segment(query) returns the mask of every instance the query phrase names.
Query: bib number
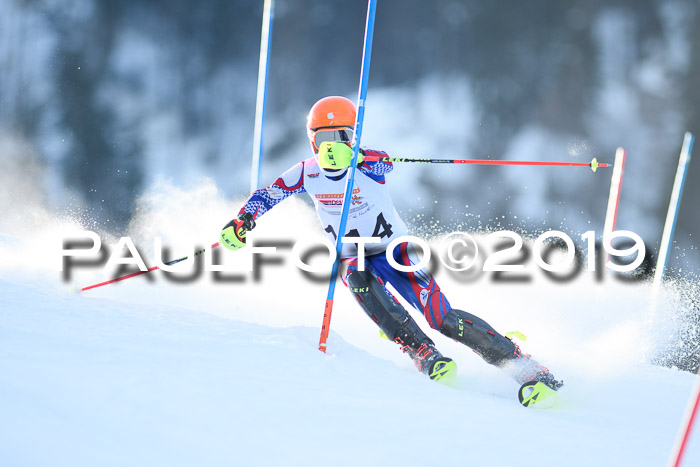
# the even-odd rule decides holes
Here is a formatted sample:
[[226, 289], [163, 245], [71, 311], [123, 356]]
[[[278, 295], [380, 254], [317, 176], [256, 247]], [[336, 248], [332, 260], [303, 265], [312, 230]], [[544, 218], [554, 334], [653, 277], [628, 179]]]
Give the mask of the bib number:
[[[377, 217], [374, 229], [371, 237], [376, 237], [380, 238], [389, 237], [393, 234], [392, 225], [387, 222], [384, 217], [382, 212], [380, 212]], [[329, 224], [324, 230], [328, 233], [332, 234], [335, 240], [337, 241], [337, 234], [334, 229], [332, 225]], [[353, 229], [346, 234], [347, 237], [361, 237], [357, 229]]]
[[391, 229], [392, 225], [387, 222], [384, 217], [381, 211], [378, 215], [372, 237], [380, 237], [378, 238], [390, 237], [393, 233]]

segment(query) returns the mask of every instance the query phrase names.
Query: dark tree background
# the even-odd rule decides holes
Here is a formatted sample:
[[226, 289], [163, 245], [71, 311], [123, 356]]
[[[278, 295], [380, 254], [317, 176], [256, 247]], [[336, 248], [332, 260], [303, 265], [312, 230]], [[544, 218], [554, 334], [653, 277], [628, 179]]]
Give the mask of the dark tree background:
[[[135, 197], [160, 173], [182, 180], [198, 172], [214, 176], [221, 187], [235, 197], [247, 193], [263, 0], [132, 0], [110, 1], [0, 0], [0, 139], [27, 142], [47, 170], [45, 187], [53, 207], [80, 206], [96, 221], [118, 232], [130, 218]], [[650, 238], [658, 239], [684, 130], [700, 131], [700, 90], [696, 84], [700, 65], [700, 28], [692, 27], [700, 18], [700, 4], [693, 0], [609, 0], [456, 1], [379, 0], [369, 94], [381, 89], [405, 89], [416, 94], [425, 80], [463, 82], [478, 109], [478, 125], [470, 146], [446, 146], [455, 153], [468, 152], [485, 157], [502, 157], [518, 135], [531, 126], [568, 141], [582, 141], [591, 154], [610, 161], [616, 145], [625, 145], [634, 161], [622, 202], [631, 203], [629, 223]], [[327, 94], [356, 94], [366, 9], [365, 1], [277, 0], [272, 44], [265, 150], [265, 182], [277, 172], [276, 160], [289, 160], [292, 149], [304, 147], [303, 117], [312, 102]], [[423, 177], [416, 181], [449, 201], [457, 195], [472, 200], [471, 207], [491, 219], [511, 212], [511, 199], [522, 194], [522, 185], [504, 182], [501, 172], [477, 172], [480, 187]], [[688, 236], [700, 227], [694, 206], [700, 199], [698, 183], [687, 183], [678, 234], [682, 247], [691, 246]], [[581, 182], [577, 199], [568, 201], [571, 212], [601, 209], [589, 182]], [[549, 178], [545, 194], [554, 200], [564, 196], [569, 187]], [[621, 118], [609, 113], [618, 95], [634, 103]], [[484, 187], [498, 188], [504, 197], [483, 202]], [[448, 105], [455, 88], [447, 88], [437, 106]], [[434, 215], [445, 220], [453, 214], [440, 205]], [[691, 164], [690, 181], [700, 177], [700, 164]], [[444, 118], [437, 113], [424, 119]]]

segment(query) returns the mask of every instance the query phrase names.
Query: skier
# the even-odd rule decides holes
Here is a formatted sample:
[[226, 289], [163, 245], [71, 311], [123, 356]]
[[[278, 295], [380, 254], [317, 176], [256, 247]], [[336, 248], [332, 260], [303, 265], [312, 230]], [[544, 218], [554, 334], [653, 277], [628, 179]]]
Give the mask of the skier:
[[[384, 178], [393, 168], [392, 162], [364, 161], [362, 155], [387, 156], [384, 152], [362, 148], [359, 154], [347, 224], [347, 237], [376, 237], [380, 243], [365, 244], [365, 271], [359, 271], [356, 245], [344, 243], [341, 257], [346, 268], [341, 278], [364, 311], [390, 339], [399, 344], [404, 352], [408, 354], [420, 371], [435, 380], [447, 380], [456, 374], [456, 363], [440, 353], [433, 342], [385, 287], [389, 282], [403, 298], [423, 314], [431, 327], [472, 349], [488, 363], [505, 369], [522, 385], [519, 394], [520, 401], [526, 406], [537, 399], [539, 393], [550, 394], [562, 385], [548, 370], [522, 351], [516, 343], [500, 334], [482, 319], [472, 314], [452, 307], [429, 271], [425, 269], [414, 272], [400, 272], [388, 264], [385, 250], [392, 240], [407, 234], [407, 228], [394, 207]], [[341, 205], [352, 156], [351, 144], [356, 116], [355, 104], [343, 97], [331, 96], [317, 101], [307, 116], [307, 133], [314, 155], [296, 164], [266, 188], [255, 190], [240, 210], [238, 216], [226, 225], [221, 232], [221, 243], [232, 251], [245, 246], [247, 232], [254, 228], [258, 218], [289, 196], [305, 192], [310, 195], [327, 234], [335, 242], [340, 221]], [[390, 253], [398, 264], [408, 266], [417, 265], [418, 259], [410, 244], [400, 243]]]

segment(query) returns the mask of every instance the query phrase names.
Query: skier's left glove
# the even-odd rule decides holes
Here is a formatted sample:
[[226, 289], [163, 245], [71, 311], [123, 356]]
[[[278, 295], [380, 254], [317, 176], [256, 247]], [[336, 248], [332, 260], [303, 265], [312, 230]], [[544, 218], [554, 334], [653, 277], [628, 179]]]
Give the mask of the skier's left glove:
[[[341, 169], [349, 166], [352, 159], [352, 149], [344, 142], [337, 142], [328, 141], [321, 143], [319, 148], [318, 159], [320, 167], [324, 169], [334, 170], [335, 169]], [[357, 164], [363, 162], [362, 150], [358, 154]]]
[[220, 235], [221, 243], [227, 248], [231, 250], [237, 250], [245, 246], [246, 242], [246, 236], [247, 232], [253, 229], [256, 225], [252, 214], [244, 212], [227, 224], [223, 229]]

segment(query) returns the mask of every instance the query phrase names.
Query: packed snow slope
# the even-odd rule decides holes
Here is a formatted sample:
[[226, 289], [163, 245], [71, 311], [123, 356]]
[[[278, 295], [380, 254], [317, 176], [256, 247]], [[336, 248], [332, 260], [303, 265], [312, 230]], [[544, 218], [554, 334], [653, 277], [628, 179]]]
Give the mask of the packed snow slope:
[[[340, 285], [337, 289], [328, 354], [319, 353], [317, 347], [327, 282], [306, 279], [293, 264], [289, 249], [279, 248], [280, 264], [262, 264], [257, 273], [225, 273], [227, 282], [203, 272], [196, 280], [175, 283], [160, 271], [78, 294], [70, 292], [73, 286], [86, 286], [110, 276], [100, 267], [74, 269], [70, 280], [64, 282], [47, 239], [90, 227], [39, 211], [21, 233], [6, 228], [0, 239], [0, 466], [79, 465], [215, 465], [258, 466], [373, 465], [662, 466], [668, 460], [695, 376], [647, 363], [650, 353], [674, 331], [673, 313], [682, 305], [672, 284], [663, 290], [655, 313], [649, 311], [650, 290], [646, 284], [626, 284], [608, 276], [598, 283], [588, 273], [558, 284], [532, 270], [530, 282], [496, 283], [485, 274], [467, 282], [439, 271], [438, 279], [452, 304], [481, 316], [502, 332], [518, 330], [529, 336], [522, 346], [566, 382], [556, 407], [544, 410], [522, 408], [516, 399], [517, 383], [467, 349], [429, 329], [423, 317], [413, 314], [444, 354], [456, 360], [459, 370], [455, 388], [435, 383], [420, 374], [394, 344], [380, 338], [376, 328]], [[212, 186], [184, 192], [163, 186], [151, 199], [144, 199], [128, 233], [143, 250], [156, 234], [172, 246], [182, 239], [207, 243], [234, 212], [238, 203], [222, 201]], [[259, 239], [318, 238], [320, 230], [309, 207], [292, 199], [263, 218], [255, 232]], [[685, 458], [685, 466], [700, 465], [700, 429], [694, 431]], [[223, 252], [224, 261], [236, 263], [244, 254]], [[107, 243], [116, 241], [101, 233]]]

